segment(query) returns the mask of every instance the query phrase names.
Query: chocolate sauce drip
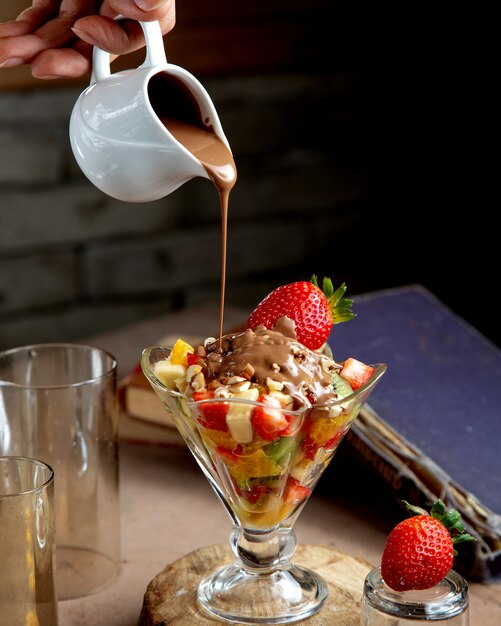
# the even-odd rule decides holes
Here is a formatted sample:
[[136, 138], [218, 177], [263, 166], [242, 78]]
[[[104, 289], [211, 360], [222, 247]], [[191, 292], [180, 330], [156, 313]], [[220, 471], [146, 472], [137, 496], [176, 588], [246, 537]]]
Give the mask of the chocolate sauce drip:
[[237, 179], [236, 167], [230, 150], [215, 133], [213, 127], [202, 118], [198, 103], [191, 92], [181, 80], [169, 74], [160, 73], [151, 78], [148, 88], [148, 94], [154, 110], [167, 129], [202, 165], [215, 186], [219, 195], [222, 226], [221, 261], [220, 315], [219, 330], [219, 344], [221, 348], [223, 332], [226, 274], [228, 208], [229, 194]]

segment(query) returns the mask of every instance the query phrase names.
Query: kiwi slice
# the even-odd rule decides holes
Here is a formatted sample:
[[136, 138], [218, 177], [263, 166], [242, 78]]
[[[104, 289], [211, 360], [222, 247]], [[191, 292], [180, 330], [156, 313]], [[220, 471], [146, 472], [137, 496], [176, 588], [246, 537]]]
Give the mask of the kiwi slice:
[[335, 392], [343, 398], [353, 393], [353, 391], [350, 384], [335, 371], [332, 375], [332, 384]]
[[243, 480], [236, 481], [239, 489], [246, 491], [251, 489], [257, 486], [266, 486], [270, 488], [276, 488], [280, 486], [281, 480], [281, 476], [277, 474], [277, 476], [250, 478]]
[[282, 436], [272, 443], [266, 445], [263, 449], [266, 455], [274, 460], [278, 465], [282, 465], [282, 462], [295, 453], [298, 443], [297, 437], [293, 436], [290, 437]]

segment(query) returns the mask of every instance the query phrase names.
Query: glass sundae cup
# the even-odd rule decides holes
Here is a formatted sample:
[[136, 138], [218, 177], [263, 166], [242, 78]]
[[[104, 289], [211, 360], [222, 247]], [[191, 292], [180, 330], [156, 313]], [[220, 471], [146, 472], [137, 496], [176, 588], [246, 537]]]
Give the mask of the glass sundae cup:
[[196, 401], [184, 394], [168, 388], [155, 374], [155, 364], [169, 358], [171, 349], [157, 346], [144, 349], [142, 357], [142, 369], [165, 408], [172, 418], [206, 477], [234, 522], [229, 540], [235, 561], [208, 574], [198, 586], [198, 601], [211, 614], [235, 623], [260, 624], [290, 623], [311, 616], [322, 607], [328, 595], [327, 584], [317, 573], [290, 562], [296, 547], [294, 524], [317, 482], [360, 410], [386, 370], [385, 364], [374, 365], [374, 372], [370, 379], [357, 390], [334, 402], [287, 411], [288, 426], [286, 431], [274, 441], [267, 441], [254, 433], [245, 444], [236, 443], [230, 432], [211, 428], [212, 424], [205, 419], [209, 409], [217, 414], [217, 406], [226, 403], [232, 414], [258, 409], [276, 410], [276, 405], [268, 406], [256, 401], [234, 397], [210, 398]]

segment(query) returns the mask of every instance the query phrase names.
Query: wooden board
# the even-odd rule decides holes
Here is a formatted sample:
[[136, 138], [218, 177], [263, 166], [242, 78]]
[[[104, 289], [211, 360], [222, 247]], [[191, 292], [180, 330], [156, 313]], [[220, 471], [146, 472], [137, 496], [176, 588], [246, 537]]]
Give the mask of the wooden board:
[[[199, 606], [196, 599], [197, 586], [202, 577], [215, 568], [233, 560], [229, 545], [214, 545], [197, 550], [166, 566], [148, 585], [138, 626], [212, 626], [216, 623], [228, 623], [208, 616]], [[299, 545], [294, 556], [294, 562], [314, 570], [325, 579], [329, 587], [329, 597], [322, 610], [313, 617], [303, 621], [310, 626], [319, 626], [335, 622], [337, 626], [359, 626], [360, 614], [360, 605], [365, 577], [372, 567], [369, 563], [341, 553], [328, 546], [322, 545]]]

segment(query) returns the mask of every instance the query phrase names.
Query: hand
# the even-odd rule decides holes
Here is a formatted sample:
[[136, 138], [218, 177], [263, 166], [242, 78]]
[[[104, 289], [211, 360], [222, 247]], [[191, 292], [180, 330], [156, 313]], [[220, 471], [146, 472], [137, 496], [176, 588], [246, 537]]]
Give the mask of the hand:
[[[11, 67], [30, 63], [33, 76], [46, 79], [79, 77], [90, 70], [92, 49], [94, 45], [115, 55], [124, 54], [144, 46], [144, 37], [138, 21], [159, 20], [163, 34], [171, 30], [175, 23], [175, 0], [75, 0], [32, 0], [32, 6], [24, 11], [13, 21], [0, 24], [0, 67]], [[118, 14], [135, 21], [124, 20], [119, 22], [112, 20]]]

